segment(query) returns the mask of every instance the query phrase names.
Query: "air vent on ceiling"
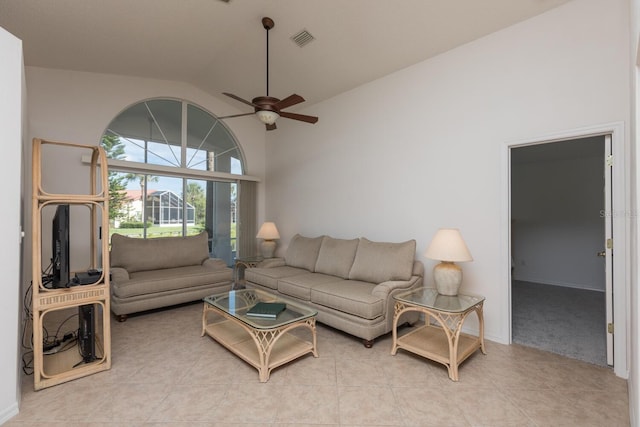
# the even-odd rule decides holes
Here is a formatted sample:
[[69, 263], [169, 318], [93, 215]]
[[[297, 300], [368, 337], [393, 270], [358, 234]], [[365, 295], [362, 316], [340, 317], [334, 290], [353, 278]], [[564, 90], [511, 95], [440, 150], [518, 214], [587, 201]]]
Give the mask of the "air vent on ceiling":
[[306, 30], [302, 30], [290, 38], [300, 47], [302, 47], [306, 45], [315, 39], [313, 35]]

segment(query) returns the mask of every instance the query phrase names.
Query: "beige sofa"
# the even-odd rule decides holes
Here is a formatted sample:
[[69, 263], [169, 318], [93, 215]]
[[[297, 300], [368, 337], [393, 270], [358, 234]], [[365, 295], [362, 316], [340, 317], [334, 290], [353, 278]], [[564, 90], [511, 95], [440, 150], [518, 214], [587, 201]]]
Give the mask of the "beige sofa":
[[198, 235], [185, 237], [170, 237], [146, 239], [126, 237], [115, 233], [111, 238], [110, 264], [111, 268], [111, 310], [117, 317], [119, 321], [125, 321], [128, 314], [197, 300], [215, 293], [229, 291], [233, 283], [233, 271], [220, 259], [209, 258], [208, 241], [208, 234], [204, 232]]
[[[423, 286], [424, 265], [415, 259], [415, 240], [399, 243], [373, 242], [364, 238], [347, 240], [323, 236], [312, 238], [297, 235], [292, 238], [284, 257], [265, 260], [259, 267], [245, 269], [246, 286], [250, 288], [260, 288], [301, 302], [318, 310], [317, 321], [363, 339], [365, 346], [371, 347], [375, 338], [392, 331], [394, 310], [394, 294]], [[415, 323], [418, 319], [418, 313], [411, 313], [400, 322]]]

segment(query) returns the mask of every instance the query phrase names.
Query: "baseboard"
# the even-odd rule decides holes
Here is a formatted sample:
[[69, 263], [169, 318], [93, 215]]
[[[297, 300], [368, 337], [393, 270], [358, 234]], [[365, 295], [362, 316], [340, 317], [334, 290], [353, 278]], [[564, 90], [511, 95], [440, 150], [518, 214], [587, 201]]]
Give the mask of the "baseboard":
[[13, 403], [13, 404], [6, 408], [0, 411], [0, 425], [4, 424], [19, 413], [19, 407], [17, 401]]

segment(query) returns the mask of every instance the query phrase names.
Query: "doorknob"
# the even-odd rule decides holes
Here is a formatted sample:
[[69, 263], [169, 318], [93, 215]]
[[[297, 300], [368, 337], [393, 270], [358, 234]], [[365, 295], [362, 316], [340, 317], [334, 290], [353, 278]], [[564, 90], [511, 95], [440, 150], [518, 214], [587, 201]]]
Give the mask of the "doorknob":
[[606, 256], [606, 252], [604, 249], [603, 251], [597, 252], [597, 256], [600, 257], [604, 257]]

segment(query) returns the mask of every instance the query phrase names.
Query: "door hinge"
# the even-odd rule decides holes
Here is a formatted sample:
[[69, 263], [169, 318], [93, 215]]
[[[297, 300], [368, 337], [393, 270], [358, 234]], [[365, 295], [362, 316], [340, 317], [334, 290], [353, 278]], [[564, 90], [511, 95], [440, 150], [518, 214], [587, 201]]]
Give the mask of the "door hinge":
[[607, 331], [609, 334], [613, 334], [614, 332], [614, 324], [612, 323], [608, 323], [607, 326]]
[[612, 167], [613, 165], [613, 155], [611, 154], [606, 157], [606, 164], [608, 167]]
[[606, 248], [609, 249], [613, 249], [613, 240], [612, 238], [608, 238], [606, 241]]

